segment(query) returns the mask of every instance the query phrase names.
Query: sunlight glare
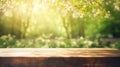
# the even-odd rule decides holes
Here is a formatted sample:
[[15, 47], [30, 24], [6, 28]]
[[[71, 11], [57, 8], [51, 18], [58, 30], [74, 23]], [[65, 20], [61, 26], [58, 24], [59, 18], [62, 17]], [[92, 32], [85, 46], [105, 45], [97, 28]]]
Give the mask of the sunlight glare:
[[34, 13], [37, 13], [40, 8], [43, 8], [43, 5], [39, 3], [34, 3], [33, 10]]
[[27, 7], [25, 3], [21, 5], [21, 11], [24, 13], [26, 13], [26, 8], [27, 10], [26, 6]]

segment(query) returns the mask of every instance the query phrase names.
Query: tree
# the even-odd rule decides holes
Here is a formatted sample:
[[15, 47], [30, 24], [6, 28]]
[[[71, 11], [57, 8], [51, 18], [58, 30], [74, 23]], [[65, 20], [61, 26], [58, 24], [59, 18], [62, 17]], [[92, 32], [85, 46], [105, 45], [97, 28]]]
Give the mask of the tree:
[[[109, 1], [104, 1], [104, 8], [107, 12], [106, 17], [108, 18], [105, 19], [104, 23], [107, 23], [103, 26], [105, 27], [101, 30], [101, 33], [107, 36], [108, 35], [110, 35], [116, 38], [116, 37], [120, 37], [119, 33], [120, 35], [120, 18], [119, 20], [120, 16], [120, 1], [118, 0], [111, 0]], [[107, 17], [108, 15], [110, 17]]]

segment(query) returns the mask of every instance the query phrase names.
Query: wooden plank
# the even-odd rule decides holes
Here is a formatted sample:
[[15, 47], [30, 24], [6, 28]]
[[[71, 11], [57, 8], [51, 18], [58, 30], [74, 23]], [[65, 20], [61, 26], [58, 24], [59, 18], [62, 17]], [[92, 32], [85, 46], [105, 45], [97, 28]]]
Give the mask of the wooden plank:
[[1, 49], [0, 50], [0, 57], [120, 57], [120, 50], [113, 49], [107, 48], [106, 49], [102, 48], [3, 48]]
[[98, 48], [100, 49], [96, 48], [89, 49], [87, 48], [81, 48], [83, 49], [77, 48], [4, 48], [0, 49], [0, 67], [120, 67], [120, 50], [112, 49], [106, 48], [108, 49]]

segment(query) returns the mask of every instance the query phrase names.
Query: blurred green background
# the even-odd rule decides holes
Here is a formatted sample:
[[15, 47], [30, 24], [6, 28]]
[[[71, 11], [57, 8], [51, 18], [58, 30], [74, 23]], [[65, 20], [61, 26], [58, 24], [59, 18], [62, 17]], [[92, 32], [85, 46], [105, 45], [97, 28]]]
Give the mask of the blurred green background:
[[30, 47], [35, 48], [33, 47], [40, 48], [38, 47], [45, 48], [102, 48], [100, 47], [107, 48], [116, 48], [120, 49], [120, 1], [118, 0], [0, 0], [0, 47], [3, 48], [14, 48], [18, 47], [19, 48]]

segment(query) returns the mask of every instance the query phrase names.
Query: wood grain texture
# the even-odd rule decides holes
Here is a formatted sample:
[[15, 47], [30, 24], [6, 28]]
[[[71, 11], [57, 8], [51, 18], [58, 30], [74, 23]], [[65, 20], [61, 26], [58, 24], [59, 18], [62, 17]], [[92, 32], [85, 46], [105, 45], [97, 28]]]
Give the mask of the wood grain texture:
[[8, 48], [10, 49], [6, 48], [2, 48], [1, 50], [0, 48], [0, 67], [120, 67], [120, 50], [112, 49], [106, 49], [100, 48], [98, 49], [94, 48], [90, 49], [84, 48], [80, 49], [80, 48], [50, 48], [47, 49], [43, 48]]

